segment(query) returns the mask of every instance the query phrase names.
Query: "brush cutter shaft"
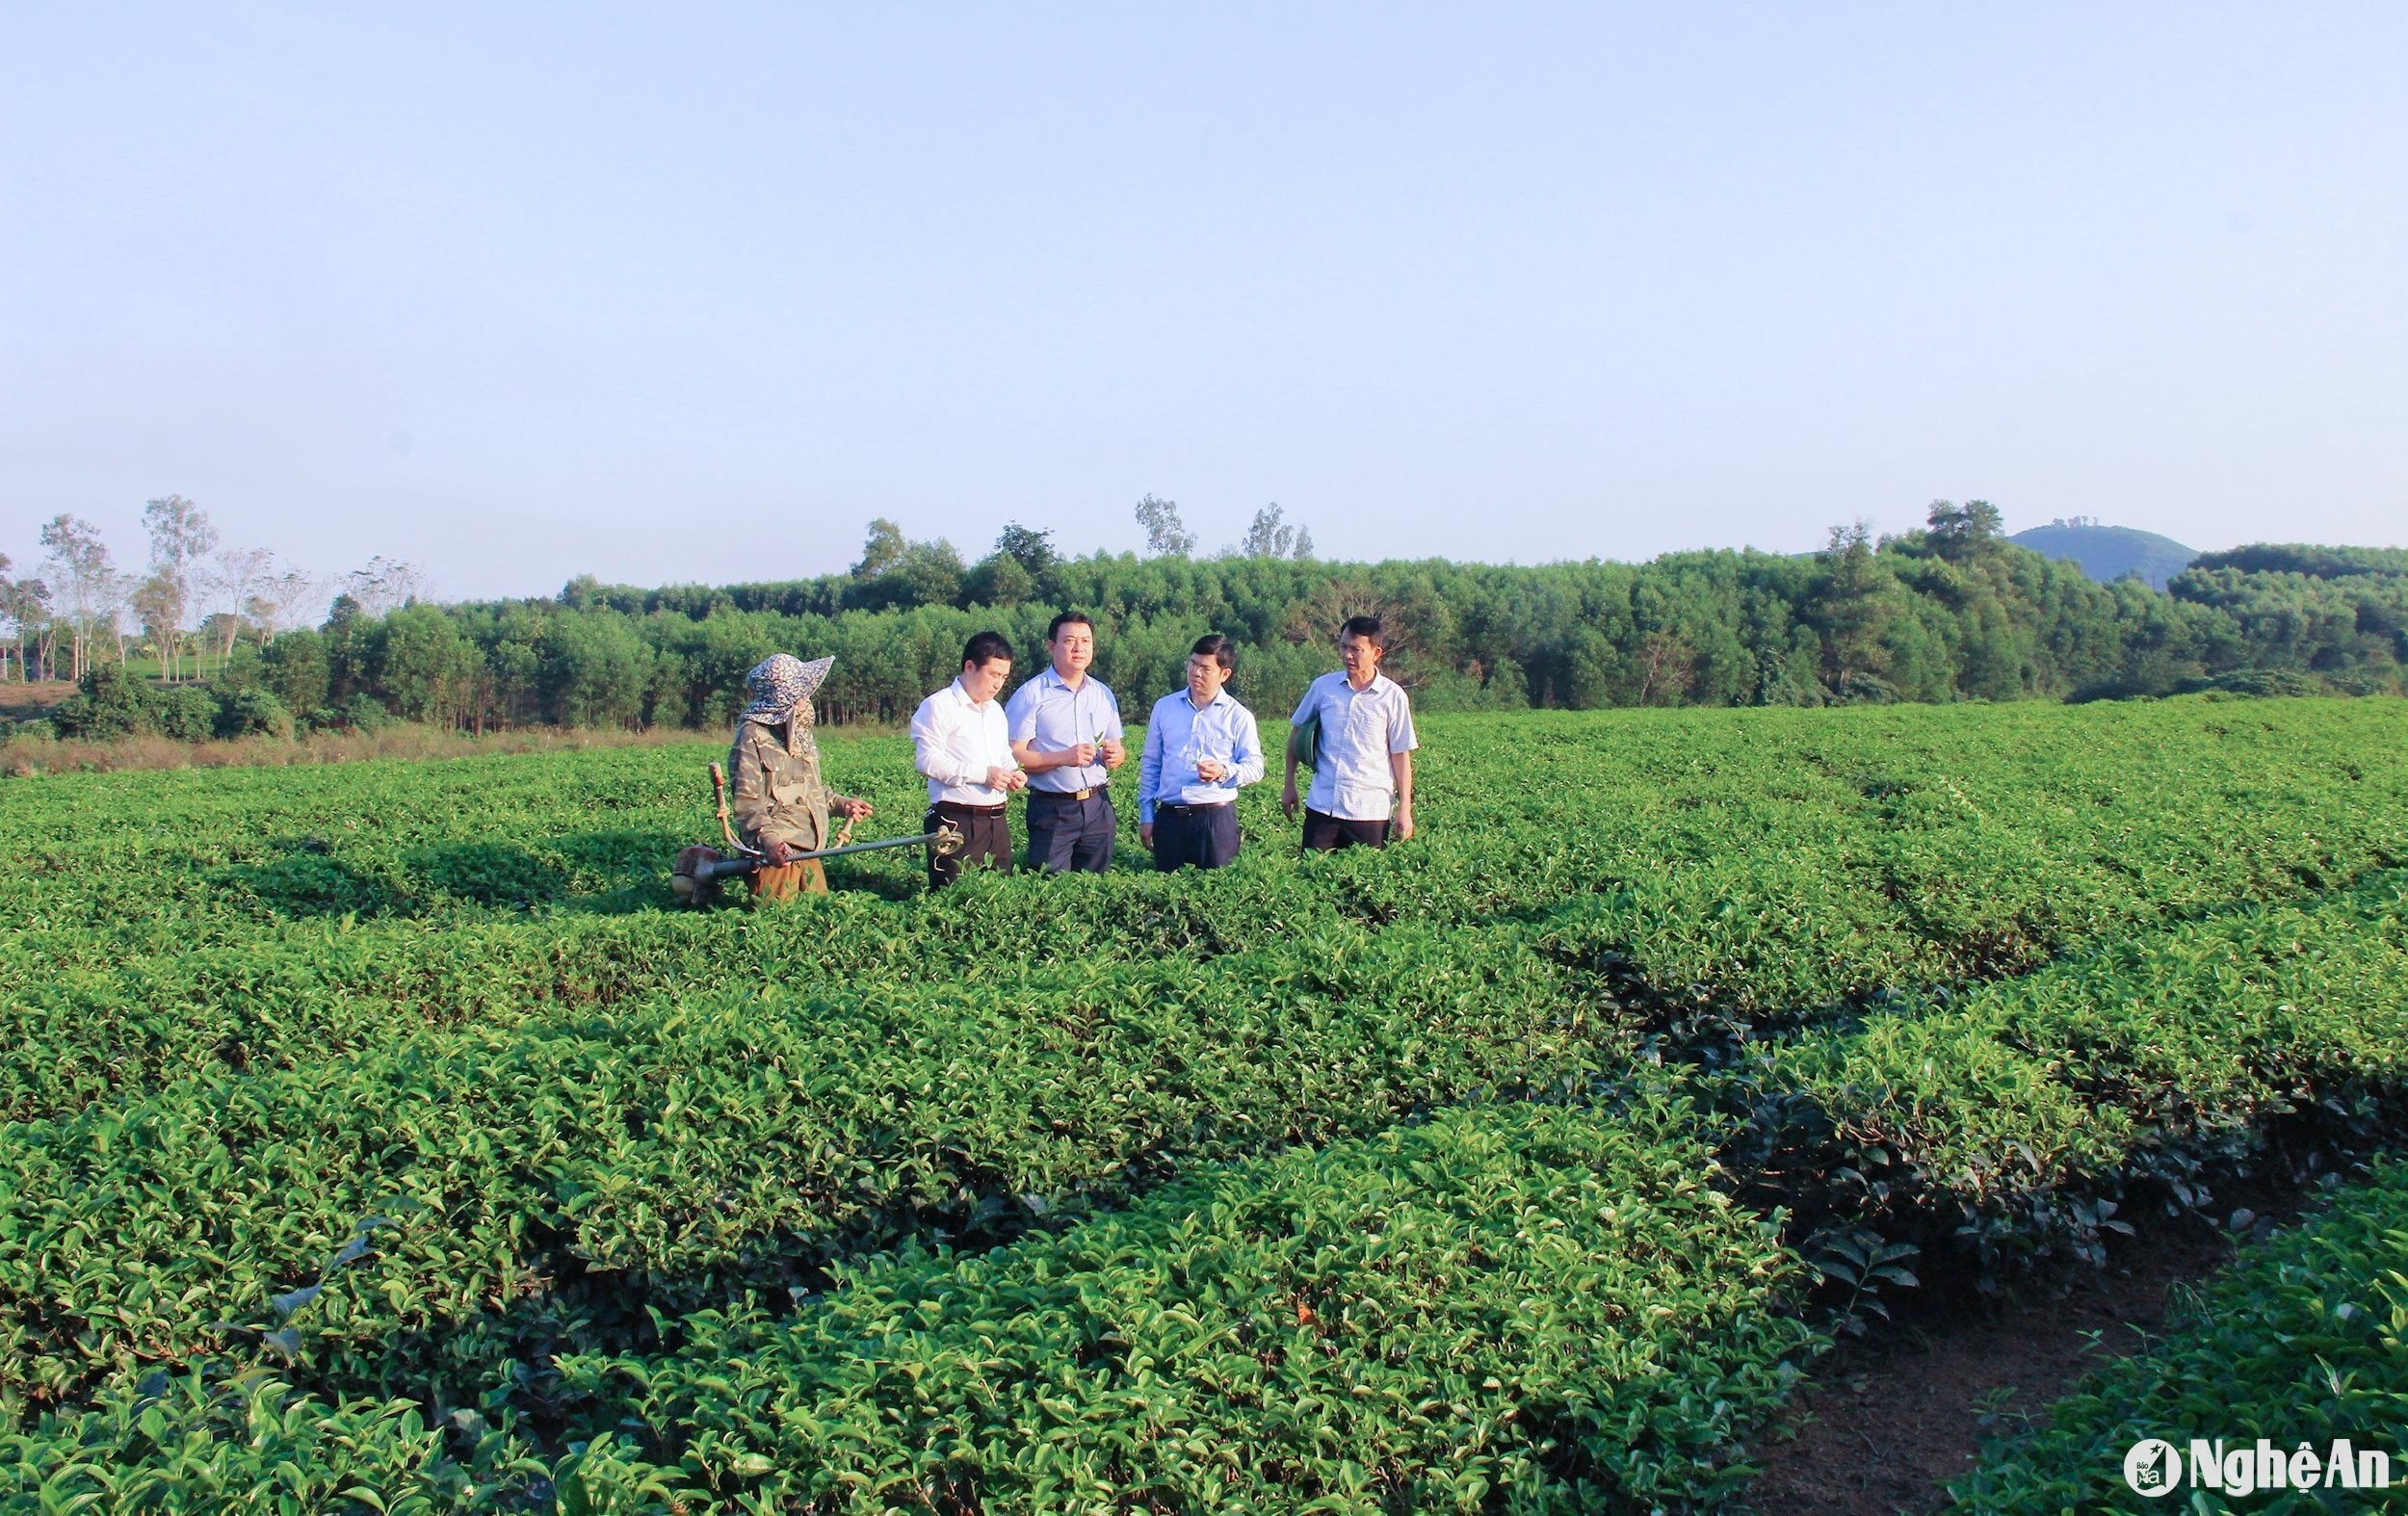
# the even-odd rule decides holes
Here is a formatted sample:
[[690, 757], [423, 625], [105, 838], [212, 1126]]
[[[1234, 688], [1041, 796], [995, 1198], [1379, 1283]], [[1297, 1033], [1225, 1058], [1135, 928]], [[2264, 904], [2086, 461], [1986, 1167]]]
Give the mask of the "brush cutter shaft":
[[[961, 845], [960, 832], [948, 826], [928, 833], [813, 850], [798, 850], [788, 853], [787, 862], [796, 863], [863, 852], [913, 846], [934, 846], [941, 854], [957, 850]], [[749, 875], [769, 865], [758, 855], [707, 860], [696, 865], [693, 877], [700, 884]]]

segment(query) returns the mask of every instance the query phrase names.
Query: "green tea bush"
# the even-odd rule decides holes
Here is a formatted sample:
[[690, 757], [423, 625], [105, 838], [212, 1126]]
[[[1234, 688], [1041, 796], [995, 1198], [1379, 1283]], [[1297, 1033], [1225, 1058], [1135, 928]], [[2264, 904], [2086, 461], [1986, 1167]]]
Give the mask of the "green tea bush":
[[213, 726], [213, 735], [226, 740], [258, 735], [289, 741], [295, 733], [294, 719], [278, 699], [265, 688], [248, 688], [230, 693], [221, 702]]
[[835, 1291], [783, 1321], [751, 1305], [688, 1318], [675, 1356], [572, 1359], [565, 1370], [608, 1430], [571, 1435], [566, 1454], [545, 1460], [524, 1436], [463, 1407], [447, 1441], [407, 1402], [315, 1399], [270, 1374], [162, 1376], [83, 1412], [48, 1414], [0, 1446], [0, 1508], [155, 1510], [549, 1508], [600, 1511], [1153, 1508], [1713, 1509], [1745, 1479], [1744, 1444], [1819, 1343], [1792, 1312], [1799, 1277], [1770, 1223], [1729, 1205], [1684, 1110], [1650, 1102], [1616, 1113], [1540, 1106], [1459, 1109], [1373, 1138], [1199, 1171], [1132, 1209], [973, 1259], [914, 1248], [841, 1271]]
[[149, 1392], [115, 1393], [91, 1409], [43, 1417], [24, 1430], [0, 1432], [0, 1511], [206, 1512], [238, 1509], [294, 1513], [377, 1509], [419, 1515], [454, 1508], [475, 1487], [471, 1476], [445, 1456], [443, 1428], [428, 1425], [421, 1409], [406, 1402], [357, 1401], [332, 1406], [295, 1398], [289, 1387], [263, 1373], [227, 1385], [196, 1372], [170, 1379], [161, 1374]]
[[[2343, 1127], [2397, 1120], [2408, 1058], [2408, 876], [2391, 872], [2310, 903], [2257, 907], [2107, 946], [2023, 980], [1978, 987], [1951, 1005], [1876, 1017], [1856, 1032], [1813, 1034], [1771, 1055], [1761, 1072], [1733, 1082], [1764, 1092], [1801, 1151], [1781, 1165], [1833, 1177], [1833, 1204], [1896, 1229], [1931, 1215], [1996, 1268], [2028, 1251], [2067, 1247], [2093, 1256], [2114, 1210], [2095, 1202], [2141, 1183], [2179, 1205], [2205, 1204], [2202, 1171], [2246, 1169], [2274, 1122], [2308, 1114]], [[2357, 1135], [2365, 1142], [2390, 1129], [2377, 1124]]]
[[149, 689], [128, 673], [121, 663], [93, 664], [79, 677], [77, 693], [54, 708], [49, 719], [62, 736], [75, 739], [102, 741], [158, 731], [159, 716]]
[[1157, 1193], [1130, 1211], [974, 1260], [908, 1252], [846, 1272], [842, 1288], [786, 1323], [747, 1311], [695, 1317], [677, 1355], [571, 1362], [569, 1374], [643, 1429], [710, 1505], [762, 1509], [1662, 1510], [1713, 1508], [1741, 1486], [1745, 1436], [1778, 1399], [1815, 1339], [1789, 1311], [1800, 1279], [1772, 1224], [1732, 1207], [1711, 1184], [1712, 1163], [1679, 1108], [1644, 1105], [1614, 1113], [1547, 1107], [1459, 1109], [1373, 1139], [1218, 1170]]
[[195, 685], [178, 685], [152, 692], [149, 698], [153, 720], [160, 735], [180, 743], [204, 741], [215, 735], [220, 714], [219, 700], [210, 691]]
[[[890, 898], [801, 906], [795, 939], [820, 926], [829, 974], [948, 973], [1043, 920], [1055, 940], [1086, 955], [1240, 950], [1263, 934], [1316, 921], [1540, 924], [1557, 956], [1608, 974], [1623, 999], [1762, 1019], [1822, 1015], [1914, 990], [2023, 973], [2084, 945], [2253, 901], [2295, 899], [2408, 859], [2408, 704], [2274, 702], [2234, 710], [2178, 702], [2146, 707], [1611, 714], [1432, 719], [1422, 769], [1424, 835], [1385, 855], [1299, 859], [1266, 785], [1240, 801], [1249, 855], [1208, 885], [1156, 886], [1135, 848], [1110, 882], [1015, 880], [972, 910], [919, 896], [915, 859], [898, 854], [839, 862], [836, 882]], [[388, 987], [456, 980], [463, 931], [481, 945], [492, 984], [529, 988], [454, 998], [514, 1018], [542, 1010], [549, 964], [602, 954], [672, 966], [648, 988], [670, 994], [691, 973], [662, 881], [667, 859], [710, 831], [700, 767], [721, 749], [703, 745], [316, 770], [73, 776], [13, 792], [0, 822], [0, 967], [37, 988], [28, 1034], [73, 1036], [138, 1097], [152, 1070], [341, 1055], [404, 998]], [[922, 802], [901, 741], [838, 737], [827, 742], [831, 776], [878, 802], [884, 824], [910, 825]], [[356, 968], [331, 984], [321, 961], [335, 925]], [[249, 996], [250, 983], [316, 987], [289, 1001]], [[647, 991], [635, 973], [614, 976], [613, 997]], [[216, 1028], [263, 1022], [270, 1035], [216, 1036]], [[415, 1035], [420, 1014], [389, 1015], [395, 1035]], [[107, 1091], [78, 1074], [73, 1100]]]
[[[1654, 1210], [1617, 1246], [1653, 1264], [1648, 1305], [1631, 1277], [1494, 1238], [1465, 1188], [1531, 1198], [1513, 1237], [1581, 1228], [1585, 1175], [1639, 1172], [1561, 1137], [1542, 1108], [1612, 1090], [1648, 1111], [1641, 1147], [1663, 1146], [1793, 1231], [1865, 1226], [1930, 1244], [1960, 1230], [1993, 1268], [2039, 1251], [2091, 1252], [2129, 1194], [2205, 1203], [2199, 1188], [2308, 1117], [2363, 1135], [2390, 1131], [2405, 1045], [2397, 875], [2408, 859], [2408, 705], [2205, 700], [2080, 708], [1532, 714], [1426, 722], [1420, 812], [1426, 829], [1388, 852], [1300, 858], [1267, 786], [1240, 801], [1247, 852], [1234, 869], [1158, 878], [1134, 855], [1110, 878], [974, 878], [926, 896], [906, 854], [838, 861], [839, 895], [766, 911], [666, 909], [669, 857], [708, 834], [703, 745], [312, 770], [105, 775], [10, 783], [0, 811], [0, 1416], [50, 1451], [23, 1453], [18, 1501], [171, 1500], [159, 1460], [185, 1459], [229, 1504], [263, 1497], [262, 1417], [299, 1441], [284, 1503], [601, 1500], [646, 1482], [772, 1508], [836, 1460], [780, 1462], [813, 1432], [781, 1384], [854, 1387], [829, 1425], [901, 1440], [875, 1444], [934, 1503], [1045, 1504], [1055, 1477], [1007, 1451], [1031, 1415], [1051, 1414], [959, 1377], [924, 1407], [880, 1362], [836, 1367], [814, 1323], [849, 1300], [903, 1297], [957, 1346], [945, 1301], [1076, 1275], [1107, 1296], [1158, 1277], [1183, 1197], [1221, 1196], [1233, 1215], [1289, 1217], [1296, 1234], [1376, 1275], [1385, 1259], [1330, 1240], [1320, 1200], [1243, 1210], [1239, 1188], [1327, 1181], [1463, 1218], [1473, 1253], [1418, 1252], [1398, 1295], [1364, 1296], [1439, 1335], [1402, 1339], [1480, 1394], [1404, 1405], [1310, 1402], [1345, 1433], [1306, 1448], [1261, 1405], [1214, 1398], [1252, 1370], [1183, 1357], [1144, 1397], [1085, 1405], [1065, 1431], [1064, 1489], [1122, 1478], [1165, 1502], [1288, 1509], [1316, 1490], [1337, 1505], [1712, 1503], [1737, 1477], [1731, 1443], [1808, 1334], [1778, 1240], [1729, 1250], [1640, 1184]], [[1500, 1338], [1527, 1362], [1593, 1355], [1562, 1400], [1516, 1397], [1475, 1333], [1410, 1281], [1449, 1280], [1503, 1317], [1486, 1269], [1502, 1258], [1518, 1306], [1579, 1341]], [[878, 803], [880, 827], [920, 813], [903, 744], [830, 738], [829, 775]], [[1243, 1232], [1172, 1283], [1196, 1318], [1241, 1322], [1251, 1295], [1216, 1281], [1290, 1277]], [[1121, 1439], [1145, 1404], [1241, 1440], [1259, 1431], [1286, 1459], [1216, 1461], [1168, 1430]], [[1725, 1102], [1738, 1122], [1671, 1114], [1634, 1090], [1683, 1085]], [[1743, 1294], [1780, 1323], [1733, 1338], [1716, 1313]], [[1641, 1326], [1704, 1356], [1613, 1358]], [[1042, 1314], [1017, 1350], [1033, 1366], [1066, 1341]], [[1441, 1429], [1470, 1451], [1458, 1484], [1436, 1467]], [[756, 1366], [729, 1403], [706, 1365]]]
[[250, 1320], [373, 1215], [395, 1222], [314, 1309], [301, 1354], [339, 1394], [403, 1381], [470, 1392], [500, 1365], [543, 1344], [640, 1332], [645, 1308], [692, 1309], [741, 1289], [810, 1286], [833, 1261], [918, 1237], [1005, 1235], [1042, 1212], [1112, 1203], [1179, 1165], [1374, 1130], [1446, 1102], [1583, 1089], [1610, 1056], [1620, 1030], [1562, 1003], [1550, 965], [1509, 937], [1473, 941], [1352, 928], [1284, 941], [1214, 964], [1104, 962], [969, 982], [740, 986], [517, 1032], [474, 1025], [359, 1057], [264, 1074], [190, 1080], [147, 1100], [6, 1129], [18, 1162], [0, 1192], [0, 1404], [51, 1403], [150, 1362], [185, 1363], [230, 1341], [214, 1323]]
[[453, 1511], [550, 1509], [591, 1516], [675, 1516], [665, 1483], [603, 1434], [553, 1460], [541, 1457], [526, 1439], [465, 1411], [431, 1424], [420, 1406], [403, 1399], [327, 1402], [300, 1393], [266, 1371], [150, 1375], [139, 1389], [113, 1392], [91, 1409], [43, 1416], [23, 1431], [0, 1431], [0, 1511], [34, 1513], [98, 1511], [177, 1516], [236, 1510], [303, 1516], [328, 1512], [417, 1516]]

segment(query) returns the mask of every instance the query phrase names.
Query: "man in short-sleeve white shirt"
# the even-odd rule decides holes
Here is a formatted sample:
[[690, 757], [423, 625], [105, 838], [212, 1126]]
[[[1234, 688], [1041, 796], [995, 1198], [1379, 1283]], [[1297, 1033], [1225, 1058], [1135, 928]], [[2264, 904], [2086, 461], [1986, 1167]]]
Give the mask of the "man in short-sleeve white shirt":
[[[1412, 754], [1418, 745], [1404, 690], [1377, 670], [1385, 650], [1383, 629], [1377, 617], [1354, 616], [1340, 629], [1338, 648], [1344, 668], [1314, 681], [1292, 717], [1292, 728], [1318, 721], [1319, 732], [1314, 779], [1306, 797], [1302, 841], [1305, 850], [1329, 850], [1351, 846], [1384, 847], [1389, 839], [1407, 840], [1414, 832]], [[1282, 808], [1294, 820], [1298, 802], [1296, 743], [1290, 743]]]
[[1046, 637], [1051, 665], [1019, 687], [1005, 707], [1012, 754], [1030, 775], [1026, 814], [1030, 867], [1039, 872], [1108, 872], [1113, 856], [1116, 822], [1107, 786], [1125, 757], [1124, 732], [1114, 692], [1088, 672], [1096, 649], [1093, 621], [1083, 613], [1065, 611], [1053, 618]]

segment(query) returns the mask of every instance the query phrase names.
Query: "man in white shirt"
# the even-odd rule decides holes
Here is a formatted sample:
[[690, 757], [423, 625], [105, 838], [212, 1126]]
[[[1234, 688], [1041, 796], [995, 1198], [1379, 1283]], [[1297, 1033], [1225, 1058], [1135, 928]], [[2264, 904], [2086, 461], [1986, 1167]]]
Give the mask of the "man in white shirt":
[[1215, 633], [1194, 642], [1189, 662], [1187, 688], [1158, 700], [1149, 717], [1139, 776], [1139, 841], [1152, 851], [1157, 872], [1170, 873], [1187, 864], [1209, 870], [1225, 866], [1237, 857], [1241, 844], [1234, 804], [1239, 788], [1264, 778], [1266, 767], [1255, 718], [1223, 690], [1234, 661], [1228, 638]]
[[[1318, 757], [1306, 807], [1302, 843], [1306, 850], [1330, 850], [1351, 846], [1384, 847], [1390, 839], [1404, 840], [1414, 835], [1412, 752], [1418, 747], [1408, 698], [1402, 689], [1377, 670], [1385, 650], [1383, 627], [1376, 616], [1348, 617], [1340, 630], [1337, 646], [1345, 668], [1315, 680], [1292, 716], [1292, 728], [1318, 721]], [[1292, 821], [1297, 808], [1297, 743], [1289, 744], [1282, 808]]]
[[1030, 776], [1026, 816], [1030, 867], [1036, 872], [1108, 872], [1113, 854], [1116, 820], [1107, 790], [1111, 775], [1125, 760], [1124, 732], [1115, 695], [1101, 680], [1087, 675], [1095, 651], [1095, 628], [1087, 615], [1071, 610], [1055, 615], [1046, 634], [1051, 666], [1018, 687], [1005, 708], [1012, 753]]
[[924, 830], [949, 823], [961, 832], [965, 844], [959, 852], [945, 856], [929, 853], [929, 876], [931, 889], [951, 883], [970, 862], [1009, 874], [1011, 853], [1006, 797], [1028, 783], [1026, 774], [1012, 755], [1004, 710], [996, 700], [1010, 672], [1010, 646], [999, 632], [980, 632], [965, 643], [960, 674], [952, 684], [924, 699], [910, 722], [917, 770], [928, 781], [929, 803]]

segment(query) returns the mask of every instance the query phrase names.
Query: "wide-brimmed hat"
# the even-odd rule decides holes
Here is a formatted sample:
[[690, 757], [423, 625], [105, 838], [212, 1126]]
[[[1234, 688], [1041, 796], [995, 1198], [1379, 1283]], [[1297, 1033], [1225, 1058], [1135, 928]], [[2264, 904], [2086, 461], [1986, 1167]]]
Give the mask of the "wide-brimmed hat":
[[812, 697], [834, 663], [833, 655], [807, 662], [780, 652], [756, 665], [746, 675], [746, 690], [751, 698], [743, 715], [743, 719], [774, 722], [785, 719], [800, 703]]

